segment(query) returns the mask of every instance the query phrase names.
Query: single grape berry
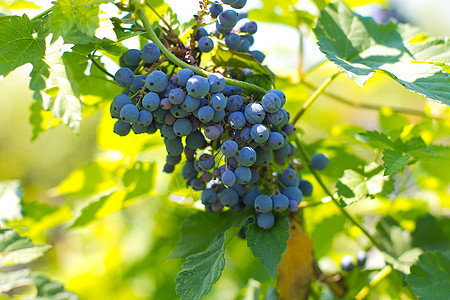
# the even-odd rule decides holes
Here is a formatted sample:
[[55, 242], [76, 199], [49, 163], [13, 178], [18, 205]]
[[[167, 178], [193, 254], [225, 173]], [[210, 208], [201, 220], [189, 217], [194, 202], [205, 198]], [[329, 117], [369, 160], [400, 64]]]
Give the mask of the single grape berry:
[[192, 130], [192, 124], [188, 119], [184, 118], [179, 118], [181, 119], [177, 119], [173, 125], [173, 129], [176, 135], [180, 137], [186, 136], [190, 134]]
[[225, 170], [222, 175], [221, 178], [223, 184], [228, 187], [232, 187], [235, 183], [236, 181], [236, 177], [234, 173], [230, 170]]
[[245, 116], [247, 120], [250, 124], [253, 124], [262, 123], [265, 117], [265, 113], [264, 109], [262, 105], [258, 103], [251, 103], [246, 106], [245, 111]]
[[227, 10], [222, 12], [221, 12], [218, 17], [218, 24], [224, 29], [231, 29], [235, 26], [237, 22], [238, 16], [237, 12], [233, 10]]
[[255, 164], [257, 156], [256, 151], [251, 147], [246, 146], [248, 147], [243, 147], [239, 152], [238, 157], [238, 161], [239, 161], [241, 165], [248, 167], [253, 165], [254, 164]]
[[207, 78], [208, 81], [210, 85], [210, 91], [209, 91], [211, 94], [218, 93], [222, 92], [225, 86], [225, 79], [223, 75], [219, 73], [211, 73]]
[[282, 194], [277, 194], [272, 197], [273, 205], [274, 210], [280, 212], [287, 210], [289, 207], [289, 198]]
[[367, 257], [367, 253], [364, 251], [358, 251], [356, 255], [357, 261], [357, 266], [359, 267], [363, 267], [365, 265]]
[[257, 31], [257, 26], [256, 22], [252, 21], [249, 21], [251, 22], [247, 22], [241, 29], [241, 32], [244, 32], [250, 34], [255, 34]]
[[239, 35], [235, 33], [230, 33], [226, 35], [225, 40], [226, 46], [231, 50], [238, 50], [241, 45], [243, 41], [243, 38]]
[[121, 120], [117, 120], [114, 125], [114, 127], [113, 132], [120, 136], [125, 136], [130, 132], [131, 128], [131, 124], [123, 121]]
[[[120, 112], [123, 107], [128, 104], [132, 104], [131, 98], [126, 95], [122, 94], [118, 94], [113, 100], [111, 106], [114, 111], [120, 115]], [[159, 100], [158, 102], [158, 107], [159, 105]]]
[[248, 0], [239, 0], [234, 4], [230, 6], [236, 9], [241, 9], [246, 5], [247, 1]]
[[149, 92], [151, 93], [147, 93], [142, 100], [142, 107], [147, 110], [150, 111], [154, 111], [158, 109], [161, 102], [161, 100], [158, 95], [157, 93]]
[[340, 262], [343, 270], [349, 272], [353, 270], [354, 269], [353, 258], [351, 255], [346, 255], [344, 256], [343, 256]]
[[268, 92], [263, 96], [261, 104], [265, 108], [263, 109], [269, 113], [274, 113], [278, 111], [281, 107], [281, 101], [277, 94], [276, 94], [272, 92]]
[[298, 188], [302, 191], [303, 196], [311, 196], [313, 191], [313, 187], [311, 183], [309, 181], [305, 180], [300, 180]]
[[204, 106], [198, 110], [198, 118], [201, 122], [206, 124], [207, 123], [213, 119], [214, 115], [214, 109], [210, 106]]
[[145, 86], [151, 91], [159, 93], [164, 91], [167, 88], [168, 84], [168, 78], [167, 76], [164, 72], [157, 70], [149, 74], [145, 79]]
[[218, 2], [214, 2], [216, 3], [210, 5], [209, 8], [210, 13], [212, 18], [217, 18], [219, 14], [223, 11], [223, 9], [222, 5], [218, 4], [215, 4]]
[[214, 126], [209, 126], [205, 129], [204, 133], [207, 138], [211, 140], [215, 140], [219, 138], [220, 134], [219, 129]]
[[254, 207], [256, 211], [262, 213], [266, 213], [272, 210], [273, 204], [272, 198], [267, 195], [261, 194], [263, 195], [260, 195], [255, 198]]
[[171, 90], [169, 94], [169, 101], [173, 104], [180, 104], [184, 101], [185, 97], [185, 93], [183, 89], [179, 88], [175, 88]]
[[121, 68], [115, 73], [114, 78], [115, 81], [119, 86], [124, 87], [130, 87], [133, 82], [134, 78], [135, 78], [134, 74], [132, 70], [128, 68]]
[[300, 189], [296, 187], [289, 186], [282, 190], [282, 194], [283, 194], [289, 198], [289, 200], [293, 200], [297, 201], [298, 204], [302, 201], [303, 195]]
[[267, 213], [258, 214], [256, 217], [256, 222], [258, 227], [262, 229], [268, 230], [272, 228], [273, 227], [275, 222], [275, 218], [273, 214], [269, 212]]
[[141, 60], [140, 53], [139, 55], [139, 50], [135, 49], [130, 49], [125, 52], [123, 56], [124, 63], [129, 66], [137, 66]]
[[251, 131], [251, 135], [253, 139], [256, 143], [261, 144], [267, 141], [269, 137], [269, 131], [267, 127], [261, 124], [256, 124], [252, 127]]
[[120, 119], [125, 122], [130, 123], [137, 121], [139, 116], [139, 111], [137, 107], [133, 104], [127, 104], [121, 109], [120, 114]]
[[251, 171], [248, 167], [240, 166], [236, 168], [236, 170], [234, 171], [236, 178], [237, 182], [241, 184], [248, 184], [251, 179], [252, 175]]
[[263, 62], [265, 58], [265, 54], [258, 50], [253, 50], [248, 52], [250, 53], [248, 54], [252, 55], [253, 58], [260, 63], [262, 63]]
[[238, 149], [238, 145], [235, 141], [229, 140], [230, 141], [226, 141], [222, 144], [221, 149], [222, 154], [226, 157], [231, 157], [235, 155]]
[[149, 125], [151, 124], [153, 120], [153, 116], [152, 113], [146, 110], [143, 110], [139, 112], [139, 116], [137, 122], [139, 125], [144, 127]]
[[144, 63], [155, 63], [159, 58], [161, 54], [160, 50], [156, 44], [152, 43], [147, 43], [149, 44], [144, 45], [140, 52], [140, 55]]
[[277, 150], [283, 147], [284, 145], [285, 140], [283, 136], [280, 133], [276, 132], [271, 132], [268, 139], [267, 144], [268, 147], [273, 150]]
[[189, 78], [187, 82], [186, 87], [188, 94], [192, 96], [193, 97], [197, 97], [199, 98], [204, 97], [208, 94], [210, 89], [210, 85], [207, 79], [203, 77], [198, 75], [195, 75], [190, 78]]
[[329, 157], [322, 153], [317, 153], [313, 155], [311, 159], [311, 167], [316, 170], [322, 170], [326, 169], [329, 164]]
[[222, 93], [217, 93], [212, 95], [210, 100], [212, 108], [217, 111], [224, 110], [227, 104], [227, 100], [225, 97]]
[[204, 36], [199, 39], [198, 44], [199, 50], [204, 53], [206, 53], [211, 52], [214, 47], [214, 43], [212, 39], [211, 38], [207, 36]]
[[241, 129], [245, 126], [246, 122], [246, 120], [244, 114], [241, 112], [233, 112], [230, 116], [229, 115], [228, 122], [231, 128], [236, 130]]

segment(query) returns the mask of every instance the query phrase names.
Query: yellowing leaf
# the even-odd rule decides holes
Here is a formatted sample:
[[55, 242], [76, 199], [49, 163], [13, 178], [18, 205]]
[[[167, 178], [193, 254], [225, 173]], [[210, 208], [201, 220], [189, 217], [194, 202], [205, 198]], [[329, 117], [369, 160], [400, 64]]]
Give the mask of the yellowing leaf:
[[287, 248], [282, 256], [282, 260], [277, 269], [277, 283], [280, 293], [280, 300], [287, 300], [306, 299], [308, 294], [309, 287], [312, 277], [313, 271], [312, 264], [313, 260], [312, 251], [312, 247], [313, 241], [305, 234], [301, 225], [296, 215], [291, 215], [289, 219], [290, 223], [289, 236], [290, 237], [287, 243]]

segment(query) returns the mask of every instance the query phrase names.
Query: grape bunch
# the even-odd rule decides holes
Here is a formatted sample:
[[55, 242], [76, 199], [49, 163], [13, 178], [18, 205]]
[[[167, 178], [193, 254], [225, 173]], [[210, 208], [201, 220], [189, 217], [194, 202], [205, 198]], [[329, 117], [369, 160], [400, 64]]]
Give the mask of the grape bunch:
[[[186, 180], [186, 184], [196, 191], [201, 191], [201, 199], [206, 211], [220, 211], [225, 208], [236, 210], [252, 207], [256, 213], [256, 223], [260, 228], [269, 229], [275, 225], [275, 215], [297, 210], [304, 196], [311, 196], [313, 188], [310, 182], [301, 179], [299, 172], [303, 166], [295, 158], [296, 148], [288, 139], [295, 131], [295, 127], [289, 123], [290, 117], [289, 112], [283, 108], [286, 102], [285, 94], [279, 90], [272, 89], [258, 99], [255, 95], [246, 95], [241, 87], [228, 85], [224, 76], [219, 73], [211, 73], [207, 78], [197, 75], [189, 68], [178, 69], [164, 67], [161, 63], [161, 51], [155, 43], [148, 43], [141, 50], [133, 49], [126, 51], [120, 59], [121, 68], [115, 73], [115, 82], [125, 90], [114, 98], [110, 106], [111, 117], [117, 119], [114, 125], [114, 133], [124, 137], [132, 131], [136, 134], [153, 134], [158, 131], [164, 139], [167, 154], [163, 172], [172, 173], [185, 156], [180, 174]], [[210, 6], [211, 15], [217, 18], [217, 30], [224, 28], [231, 31], [224, 38], [228, 47], [233, 50], [226, 39], [232, 34], [231, 29], [237, 24], [237, 15], [226, 10], [221, 12], [222, 5], [214, 4]], [[315, 154], [311, 160], [312, 167], [318, 170], [324, 169], [328, 164], [328, 157], [323, 154]], [[250, 35], [256, 32], [256, 22], [247, 22], [239, 30]], [[203, 42], [200, 27], [197, 31], [198, 46], [201, 50], [211, 46], [210, 40]], [[243, 1], [222, 1], [234, 6]]]

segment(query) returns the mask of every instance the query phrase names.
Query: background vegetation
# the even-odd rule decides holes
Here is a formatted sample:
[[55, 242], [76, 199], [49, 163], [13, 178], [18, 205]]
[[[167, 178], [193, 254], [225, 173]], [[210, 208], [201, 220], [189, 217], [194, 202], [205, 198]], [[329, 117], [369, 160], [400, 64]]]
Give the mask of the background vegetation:
[[[161, 172], [165, 158], [164, 144], [160, 136], [131, 136], [121, 139], [112, 132], [113, 121], [109, 115], [109, 102], [120, 89], [112, 84], [96, 85], [100, 93], [83, 95], [85, 106], [78, 136], [47, 113], [41, 113], [40, 127], [47, 129], [37, 135], [36, 122], [30, 125], [30, 107], [36, 104], [29, 86], [30, 64], [17, 69], [0, 81], [0, 181], [0, 220], [36, 243], [50, 243], [54, 248], [32, 264], [33, 270], [43, 271], [83, 299], [177, 299], [174, 280], [183, 261], [176, 259], [166, 259], [176, 245], [183, 220], [200, 207], [198, 203], [199, 193], [186, 189], [178, 171], [173, 177]], [[326, 186], [334, 192], [337, 181], [345, 175], [344, 171], [374, 162], [380, 163], [381, 148], [375, 143], [367, 145], [358, 133], [374, 129], [405, 140], [420, 137], [427, 145], [434, 143], [441, 159], [421, 160], [394, 174], [393, 193], [368, 197], [348, 207], [348, 211], [363, 222], [383, 245], [396, 254], [406, 272], [419, 255], [427, 250], [444, 251], [450, 244], [450, 164], [448, 146], [450, 142], [450, 112], [449, 107], [410, 92], [381, 72], [377, 72], [362, 89], [345, 76], [338, 77], [316, 103], [307, 110], [298, 125], [309, 153], [320, 151], [328, 154], [331, 160], [330, 167], [322, 173]], [[293, 14], [291, 1], [266, 1], [250, 1], [249, 17], [263, 24], [256, 37], [258, 49], [266, 53], [268, 66], [277, 73], [276, 86], [287, 95], [287, 109], [294, 114], [323, 80], [337, 70], [333, 62], [324, 63], [311, 74], [306, 71], [326, 59], [315, 45], [315, 38], [309, 30], [317, 10], [311, 9], [316, 1], [301, 1]], [[368, 251], [368, 259], [365, 269], [343, 274], [354, 295], [386, 266], [386, 260], [329, 200], [328, 196], [316, 183], [313, 195], [307, 202], [325, 202], [303, 209], [306, 233], [312, 238], [315, 256], [322, 271], [329, 275], [341, 272], [339, 262], [342, 256], [362, 250]], [[222, 276], [205, 299], [234, 299], [260, 287], [262, 291], [276, 284], [264, 267], [248, 248], [245, 241], [237, 238], [229, 244], [226, 254], [227, 264]], [[345, 1], [349, 5], [362, 13], [376, 17], [395, 12], [399, 18], [422, 27], [423, 31], [442, 36], [449, 35], [446, 20], [415, 14], [402, 15], [409, 1]], [[370, 289], [369, 299], [408, 299], [416, 297], [398, 272], [389, 272]], [[20, 14], [24, 12], [32, 16], [48, 8], [39, 1], [12, 1], [0, 1], [0, 7], [5, 14]], [[171, 7], [183, 21], [196, 12], [196, 1], [187, 1], [183, 8], [173, 1]], [[320, 293], [330, 300], [333, 296], [324, 280], [314, 283], [312, 293]], [[436, 1], [431, 12], [449, 11], [448, 3]], [[116, 70], [112, 59], [103, 59], [107, 69]], [[162, 3], [158, 8], [162, 14], [167, 13], [168, 5]], [[315, 183], [314, 177], [305, 171], [303, 177]], [[137, 39], [125, 42], [126, 46], [139, 44]], [[300, 34], [302, 38], [301, 59], [299, 52]], [[379, 7], [395, 9], [381, 12]]]

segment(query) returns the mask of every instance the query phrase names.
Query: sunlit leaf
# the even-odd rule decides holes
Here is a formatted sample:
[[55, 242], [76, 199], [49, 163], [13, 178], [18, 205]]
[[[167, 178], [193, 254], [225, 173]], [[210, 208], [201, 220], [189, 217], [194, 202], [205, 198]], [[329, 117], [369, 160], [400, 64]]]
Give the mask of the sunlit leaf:
[[[383, 175], [383, 169], [379, 169], [376, 163], [366, 166], [364, 170], [354, 171], [356, 170], [345, 170], [343, 176], [337, 182], [336, 186], [338, 194], [344, 201], [345, 205], [349, 205], [361, 200], [374, 197], [377, 194], [382, 192], [384, 184], [390, 179]], [[379, 172], [373, 173], [374, 170]]]
[[37, 245], [33, 244], [29, 238], [25, 237], [20, 237], [15, 230], [11, 229], [0, 229], [0, 268], [2, 267], [14, 265], [25, 264], [35, 260], [40, 257], [44, 255], [52, 247], [49, 245]]
[[[361, 86], [371, 77], [376, 70], [382, 71], [410, 90], [446, 104], [450, 105], [450, 74], [443, 71], [442, 67], [426, 62], [433, 62], [438, 58], [445, 61], [449, 59], [448, 46], [437, 47], [421, 47], [416, 44], [412, 47], [407, 41], [415, 36], [417, 32], [404, 26], [401, 27], [392, 21], [384, 25], [376, 24], [373, 19], [354, 14], [341, 0], [327, 5], [321, 12], [314, 31], [316, 35], [320, 49], [327, 57], [337, 65], [339, 69]], [[442, 40], [443, 44], [448, 45], [449, 40]], [[415, 56], [416, 52], [420, 58], [420, 63]]]
[[188, 256], [186, 261], [182, 266], [182, 270], [178, 275], [176, 279], [177, 285], [177, 293], [181, 295], [181, 299], [189, 300], [192, 299], [200, 299], [202, 295], [204, 295], [208, 293], [212, 286], [220, 277], [225, 265], [224, 253], [225, 253], [224, 235], [222, 232], [213, 240], [205, 250]]

